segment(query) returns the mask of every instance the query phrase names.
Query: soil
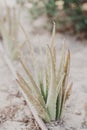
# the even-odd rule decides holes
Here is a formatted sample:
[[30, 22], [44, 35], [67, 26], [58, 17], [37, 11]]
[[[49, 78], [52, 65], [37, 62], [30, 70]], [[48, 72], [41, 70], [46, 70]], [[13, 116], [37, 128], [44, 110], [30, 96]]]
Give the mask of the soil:
[[[71, 94], [68, 101], [67, 102], [65, 107], [62, 121], [59, 124], [58, 122], [54, 123], [47, 127], [51, 127], [54, 130], [87, 130], [87, 57], [86, 59], [87, 53], [87, 41], [77, 41], [73, 36], [73, 38], [69, 36], [57, 33], [55, 39], [56, 44], [57, 48], [57, 56], [60, 57], [60, 49], [65, 38], [66, 40], [66, 46], [70, 49], [71, 53], [71, 63], [70, 78], [73, 82], [73, 86]], [[0, 53], [0, 130], [39, 130], [39, 126], [38, 125], [34, 119], [26, 102], [23, 96], [19, 90], [18, 86], [17, 86], [13, 76], [6, 63], [1, 52]], [[31, 24], [31, 23], [27, 14], [23, 20], [23, 16], [21, 19], [22, 24], [27, 32], [29, 33], [29, 37], [31, 42], [34, 46], [37, 51], [39, 46], [42, 46], [48, 44], [49, 42], [50, 37], [51, 37], [49, 32], [48, 32], [44, 29], [40, 28], [44, 25], [44, 20], [47, 20], [42, 17], [35, 21]], [[24, 36], [22, 31], [20, 29], [20, 33], [19, 38], [23, 43]], [[16, 68], [19, 66], [16, 63], [17, 67]], [[3, 42], [1, 41], [0, 45]], [[13, 62], [14, 64], [15, 66], [15, 62]]]

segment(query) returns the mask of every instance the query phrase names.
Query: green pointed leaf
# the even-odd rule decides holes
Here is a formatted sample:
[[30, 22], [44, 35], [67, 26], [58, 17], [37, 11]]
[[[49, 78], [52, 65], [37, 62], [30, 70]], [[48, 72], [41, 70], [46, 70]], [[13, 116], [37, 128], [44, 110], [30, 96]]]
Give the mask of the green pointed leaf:
[[39, 101], [40, 99], [40, 101], [44, 106], [45, 104], [45, 103], [42, 96], [41, 95], [39, 88], [36, 84], [32, 76], [31, 72], [27, 66], [27, 64], [26, 66], [21, 58], [20, 57], [20, 61], [26, 73], [29, 77], [30, 80], [32, 84], [32, 88], [36, 96], [36, 98], [37, 96]]
[[63, 45], [62, 50], [62, 52], [60, 62], [57, 74], [57, 84], [59, 82], [61, 75], [64, 71], [64, 67], [65, 57], [65, 45]]
[[17, 75], [21, 83], [25, 86], [27, 86], [27, 88], [28, 88], [31, 93], [32, 91], [32, 87], [29, 86], [29, 85], [21, 75], [21, 73], [20, 75], [17, 71]]
[[31, 102], [31, 103], [34, 107], [38, 113], [38, 114], [41, 118], [47, 122], [51, 121], [50, 120], [49, 116], [46, 110], [41, 104], [36, 97], [34, 97], [27, 87], [22, 84], [21, 81], [17, 80], [17, 82], [23, 91], [26, 95], [27, 99], [28, 97], [29, 102]]
[[52, 120], [55, 120], [56, 112], [56, 97], [55, 93], [57, 85], [56, 87], [56, 79], [55, 70], [55, 66], [53, 58], [51, 49], [49, 48], [51, 60], [51, 76], [49, 89], [47, 101], [47, 108], [49, 112], [50, 116]]

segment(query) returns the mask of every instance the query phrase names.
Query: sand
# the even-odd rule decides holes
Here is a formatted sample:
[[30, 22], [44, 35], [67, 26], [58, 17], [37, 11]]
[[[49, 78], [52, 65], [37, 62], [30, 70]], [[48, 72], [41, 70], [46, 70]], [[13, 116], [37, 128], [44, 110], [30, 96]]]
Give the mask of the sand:
[[[87, 42], [85, 41], [77, 41], [75, 37], [73, 37], [57, 33], [55, 39], [55, 40], [57, 47], [57, 56], [60, 56], [60, 49], [62, 45], [63, 41], [63, 39], [66, 39], [66, 44], [69, 49], [70, 49], [71, 53], [71, 61], [70, 78], [73, 82], [73, 86], [71, 94], [68, 101], [67, 102], [64, 111], [63, 119], [61, 123], [53, 128], [53, 130], [87, 130]], [[38, 126], [31, 113], [23, 96], [19, 90], [18, 86], [17, 86], [13, 76], [6, 63], [1, 52], [0, 53], [0, 130], [37, 130]], [[44, 19], [42, 18], [39, 19], [33, 23], [33, 25], [30, 24], [28, 19], [23, 21], [24, 28], [25, 27], [29, 34], [29, 37], [36, 49], [40, 46], [49, 43], [50, 35], [51, 34], [47, 31], [42, 29], [41, 27], [44, 23]], [[21, 41], [24, 38], [22, 33], [20, 36]], [[15, 62], [13, 62], [14, 67], [15, 66]]]

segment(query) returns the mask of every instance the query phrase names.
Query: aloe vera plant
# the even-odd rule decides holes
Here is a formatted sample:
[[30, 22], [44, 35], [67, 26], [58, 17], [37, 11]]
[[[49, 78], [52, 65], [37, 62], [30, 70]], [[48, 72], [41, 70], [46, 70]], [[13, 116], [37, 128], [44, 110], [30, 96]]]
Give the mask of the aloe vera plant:
[[[32, 46], [31, 52], [34, 71], [35, 76], [32, 73], [30, 69], [25, 62], [23, 58], [24, 57], [20, 57], [20, 62], [25, 72], [28, 77], [30, 82], [27, 81], [21, 74], [17, 72], [17, 81], [19, 85], [25, 94], [29, 102], [30, 102], [37, 112], [39, 117], [45, 121], [43, 122], [49, 122], [61, 119], [63, 110], [65, 103], [68, 98], [69, 97], [72, 86], [72, 84], [68, 85], [68, 81], [70, 65], [70, 51], [65, 49], [65, 46], [62, 47], [62, 52], [61, 59], [59, 65], [57, 65], [56, 50], [56, 46], [54, 42], [55, 30], [55, 24], [54, 24], [52, 36], [51, 44], [47, 46], [46, 51], [45, 49], [46, 54], [43, 58], [44, 62], [42, 69], [39, 68], [41, 67], [37, 67], [39, 64], [36, 58], [38, 58], [37, 57]], [[42, 52], [42, 50], [40, 50], [40, 55]], [[44, 59], [45, 56], [45, 61]], [[36, 76], [36, 78], [34, 77]]]

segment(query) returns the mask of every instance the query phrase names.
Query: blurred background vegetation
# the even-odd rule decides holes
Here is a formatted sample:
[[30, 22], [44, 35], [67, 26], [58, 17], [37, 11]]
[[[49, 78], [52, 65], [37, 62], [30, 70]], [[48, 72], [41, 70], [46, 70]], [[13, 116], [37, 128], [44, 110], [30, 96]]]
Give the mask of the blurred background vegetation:
[[[26, 0], [26, 2], [23, 0], [18, 0], [18, 2], [22, 1], [21, 2], [22, 5], [26, 4], [28, 8], [31, 15], [32, 19], [34, 19], [34, 20], [43, 15], [45, 15], [47, 18], [50, 24], [51, 23], [53, 22], [51, 21], [56, 21], [57, 31], [62, 32], [69, 32], [71, 34], [80, 34], [77, 36], [80, 36], [86, 38], [87, 36], [87, 0]], [[26, 3], [27, 1], [27, 5]]]

